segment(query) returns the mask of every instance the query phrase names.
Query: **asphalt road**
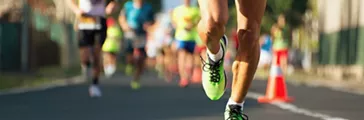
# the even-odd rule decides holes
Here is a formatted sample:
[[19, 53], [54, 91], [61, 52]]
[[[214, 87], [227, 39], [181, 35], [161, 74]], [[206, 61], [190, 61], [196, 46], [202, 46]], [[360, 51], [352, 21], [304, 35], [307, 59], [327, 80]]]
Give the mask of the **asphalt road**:
[[[210, 101], [205, 95], [202, 89], [201, 85], [192, 85], [187, 88], [178, 88], [176, 82], [167, 83], [157, 77], [155, 73], [149, 72], [143, 76], [142, 88], [136, 92], [130, 89], [129, 84], [130, 78], [120, 73], [116, 75], [111, 79], [102, 81], [103, 97], [94, 99], [88, 97], [88, 85], [84, 84], [61, 87], [40, 91], [6, 95], [0, 96], [0, 120], [222, 120], [224, 108], [229, 96], [229, 89], [221, 100], [217, 101]], [[292, 103], [284, 105], [260, 104], [252, 97], [247, 98], [244, 112], [249, 115], [250, 120], [316, 120], [323, 119], [334, 120], [333, 116], [349, 120], [362, 120], [364, 116], [364, 96], [335, 91], [325, 88], [316, 88], [305, 86], [300, 86], [288, 85], [289, 94], [296, 99]], [[251, 92], [255, 94], [264, 94], [266, 85], [266, 81], [255, 80], [252, 85]], [[293, 105], [295, 109], [290, 109]]]

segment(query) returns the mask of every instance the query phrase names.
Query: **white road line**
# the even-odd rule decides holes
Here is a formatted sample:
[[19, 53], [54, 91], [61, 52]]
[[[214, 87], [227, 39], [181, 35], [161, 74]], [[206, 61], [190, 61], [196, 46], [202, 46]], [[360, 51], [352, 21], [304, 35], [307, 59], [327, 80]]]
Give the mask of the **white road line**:
[[[328, 115], [316, 112], [311, 111], [303, 108], [300, 108], [292, 104], [279, 102], [273, 102], [275, 103], [271, 103], [271, 104], [280, 108], [294, 113], [303, 115], [311, 117], [318, 118], [324, 120], [350, 120], [348, 119], [339, 117], [335, 117]], [[257, 93], [253, 92], [249, 92], [247, 96], [248, 98], [257, 99], [262, 96], [264, 96], [264, 95]]]

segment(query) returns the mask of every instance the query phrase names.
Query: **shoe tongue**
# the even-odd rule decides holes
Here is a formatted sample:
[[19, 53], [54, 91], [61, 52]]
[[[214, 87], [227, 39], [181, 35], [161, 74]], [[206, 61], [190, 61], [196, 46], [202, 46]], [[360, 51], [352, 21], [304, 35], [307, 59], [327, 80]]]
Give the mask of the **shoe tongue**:
[[209, 57], [209, 55], [207, 55], [208, 57], [209, 63], [212, 64], [217, 64], [220, 60], [216, 62]]
[[242, 107], [238, 105], [229, 105], [230, 110], [241, 110]]
[[215, 60], [214, 62], [210, 57], [208, 57], [209, 63], [212, 64], [216, 64]]

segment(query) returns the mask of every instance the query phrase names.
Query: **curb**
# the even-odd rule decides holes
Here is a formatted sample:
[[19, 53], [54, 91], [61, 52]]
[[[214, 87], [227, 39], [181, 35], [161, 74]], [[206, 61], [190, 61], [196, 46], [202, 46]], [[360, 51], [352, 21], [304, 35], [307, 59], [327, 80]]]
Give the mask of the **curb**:
[[82, 77], [80, 76], [76, 76], [71, 78], [61, 79], [55, 80], [49, 83], [41, 84], [43, 85], [37, 85], [29, 87], [11, 88], [13, 89], [4, 90], [0, 91], [0, 96], [4, 95], [17, 94], [31, 92], [40, 91], [55, 88], [65, 86], [80, 84], [85, 82], [85, 80], [80, 78]]

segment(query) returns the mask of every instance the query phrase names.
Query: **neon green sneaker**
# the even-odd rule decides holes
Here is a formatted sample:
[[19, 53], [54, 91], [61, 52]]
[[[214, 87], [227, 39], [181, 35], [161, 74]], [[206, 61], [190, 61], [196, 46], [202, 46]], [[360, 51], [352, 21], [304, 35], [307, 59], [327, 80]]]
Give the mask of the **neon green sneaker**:
[[125, 68], [125, 73], [127, 76], [131, 76], [133, 72], [133, 66], [131, 64], [127, 64]]
[[225, 55], [227, 42], [227, 38], [228, 37], [224, 36], [223, 37], [220, 41], [221, 47], [223, 51], [223, 55], [222, 59], [216, 62], [212, 61], [207, 54], [208, 60], [209, 61], [204, 61], [201, 56], [201, 58], [203, 67], [202, 74], [202, 84], [206, 94], [211, 100], [216, 100], [220, 99], [223, 95], [225, 91], [226, 85], [226, 74], [224, 68], [224, 63], [223, 59]]
[[141, 85], [140, 84], [138, 81], [133, 80], [133, 82], [132, 80], [130, 84], [132, 89], [135, 90], [139, 89]]
[[242, 113], [241, 108], [241, 106], [237, 105], [229, 105], [225, 107], [227, 108], [226, 109], [224, 114], [225, 120], [248, 120], [248, 116]]

